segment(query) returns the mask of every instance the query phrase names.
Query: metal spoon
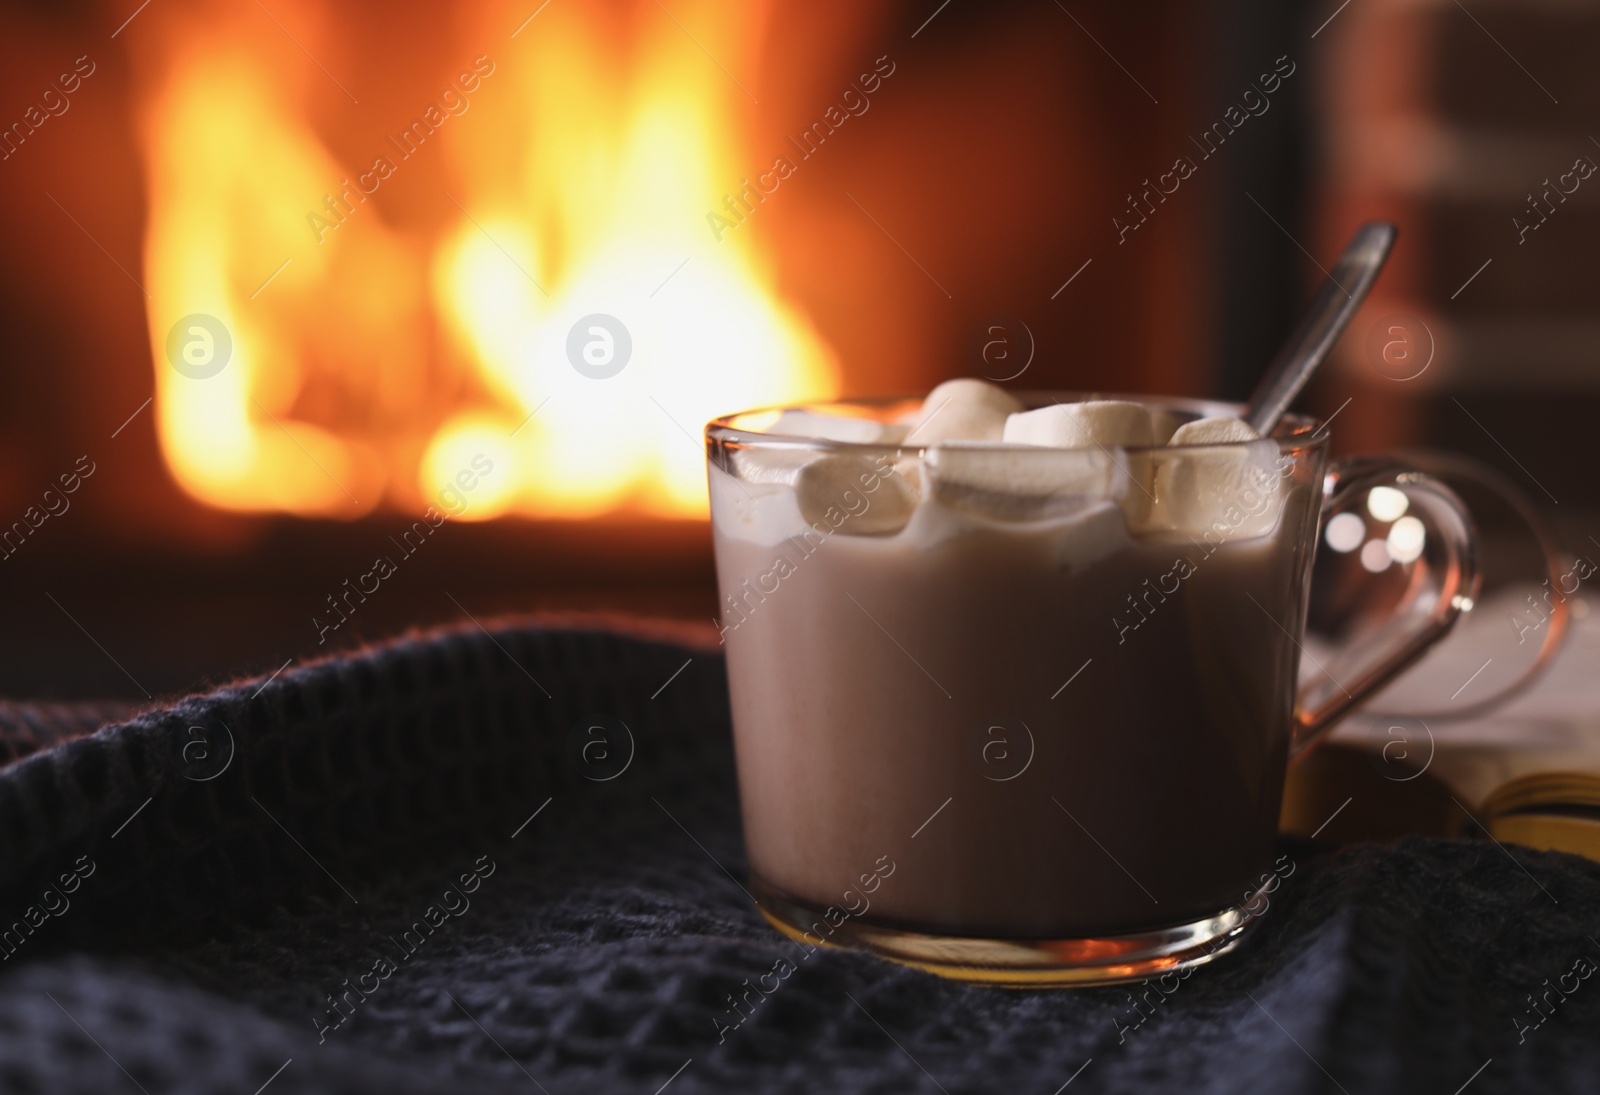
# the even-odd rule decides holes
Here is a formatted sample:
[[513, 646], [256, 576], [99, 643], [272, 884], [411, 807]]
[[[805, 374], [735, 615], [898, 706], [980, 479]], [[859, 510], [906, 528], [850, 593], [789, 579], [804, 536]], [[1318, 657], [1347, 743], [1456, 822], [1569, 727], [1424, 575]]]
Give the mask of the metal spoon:
[[1397, 236], [1397, 228], [1392, 222], [1368, 222], [1358, 229], [1297, 328], [1280, 349], [1249, 401], [1244, 420], [1262, 436], [1269, 436], [1300, 391], [1337, 342], [1378, 276]]

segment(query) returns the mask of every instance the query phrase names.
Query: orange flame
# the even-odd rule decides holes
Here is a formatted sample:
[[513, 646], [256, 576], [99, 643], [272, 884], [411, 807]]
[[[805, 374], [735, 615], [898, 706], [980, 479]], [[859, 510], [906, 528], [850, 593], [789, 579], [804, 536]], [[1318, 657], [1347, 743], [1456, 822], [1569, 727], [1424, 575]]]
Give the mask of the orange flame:
[[[341, 164], [311, 126], [307, 102], [337, 91], [300, 51], [263, 61], [260, 26], [221, 12], [198, 33], [192, 20], [162, 46], [159, 83], [143, 103], [140, 138], [150, 192], [146, 264], [160, 444], [172, 475], [196, 499], [223, 509], [352, 518], [379, 508], [409, 511], [434, 503], [471, 466], [461, 517], [479, 520], [505, 514], [575, 517], [625, 510], [682, 518], [706, 511], [701, 423], [732, 408], [836, 395], [838, 366], [803, 316], [776, 296], [771, 268], [744, 238], [715, 243], [704, 217], [758, 160], [738, 137], [747, 94], [720, 65], [754, 68], [765, 8], [675, 0], [672, 15], [646, 0], [619, 23], [602, 23], [570, 5], [553, 5], [508, 39], [520, 16], [502, 6], [473, 31], [481, 82], [457, 81], [440, 117], [438, 88], [418, 87], [415, 117], [439, 120], [423, 142], [395, 140], [414, 115], [371, 123], [374, 164]], [[569, 361], [568, 334], [583, 316], [613, 315], [631, 336], [632, 355], [617, 376], [591, 380]], [[213, 316], [232, 338], [232, 355], [216, 374], [198, 379], [171, 366], [170, 347], [189, 344], [181, 317]], [[272, 10], [312, 55], [334, 50], [316, 8], [279, 1]], [[425, 224], [412, 223], [392, 194], [445, 179]]]

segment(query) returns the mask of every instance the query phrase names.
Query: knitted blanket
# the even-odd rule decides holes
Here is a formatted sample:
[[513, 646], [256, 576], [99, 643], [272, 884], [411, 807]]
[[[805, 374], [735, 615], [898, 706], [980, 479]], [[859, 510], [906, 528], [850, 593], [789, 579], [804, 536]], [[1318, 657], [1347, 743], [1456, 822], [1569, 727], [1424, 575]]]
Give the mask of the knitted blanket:
[[717, 649], [634, 627], [526, 624], [425, 634], [182, 700], [52, 746], [0, 770], [0, 1086], [5, 1092], [591, 1092], [1114, 1092], [1592, 1092], [1600, 1079], [1600, 865], [1476, 841], [1412, 841], [1321, 856], [1305, 847], [1243, 951], [1169, 985], [1026, 992], [965, 987], [862, 955], [824, 948], [805, 956], [763, 923], [746, 894], [723, 662]]

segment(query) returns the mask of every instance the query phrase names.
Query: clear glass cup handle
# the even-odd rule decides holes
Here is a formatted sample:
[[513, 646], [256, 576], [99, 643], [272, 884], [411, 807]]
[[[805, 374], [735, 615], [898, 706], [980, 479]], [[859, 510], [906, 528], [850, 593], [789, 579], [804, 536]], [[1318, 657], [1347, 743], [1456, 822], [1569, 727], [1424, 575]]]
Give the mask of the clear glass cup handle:
[[1459, 497], [1441, 481], [1401, 462], [1386, 458], [1364, 457], [1336, 464], [1325, 476], [1323, 509], [1317, 542], [1319, 548], [1330, 521], [1367, 503], [1374, 488], [1387, 487], [1406, 497], [1405, 512], [1422, 523], [1423, 541], [1433, 549], [1412, 561], [1408, 591], [1365, 642], [1340, 649], [1319, 663], [1297, 693], [1290, 756], [1298, 756], [1335, 726], [1339, 720], [1414, 663], [1451, 630], [1463, 612], [1470, 611], [1480, 587], [1476, 535], [1470, 513]]

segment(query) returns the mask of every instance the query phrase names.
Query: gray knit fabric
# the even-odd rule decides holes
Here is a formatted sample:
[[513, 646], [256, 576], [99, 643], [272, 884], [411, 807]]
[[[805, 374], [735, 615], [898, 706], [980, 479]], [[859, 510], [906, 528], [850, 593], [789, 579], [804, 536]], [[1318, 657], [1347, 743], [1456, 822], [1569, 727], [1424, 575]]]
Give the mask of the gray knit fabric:
[[[178, 702], [0, 768], [0, 1088], [7, 1092], [408, 1092], [841, 1092], [1116, 1091], [1519, 1092], [1600, 1090], [1600, 983], [1577, 973], [1600, 960], [1600, 865], [1476, 842], [1411, 841], [1317, 858], [1307, 848], [1244, 952], [1177, 983], [1175, 989], [1022, 992], [964, 987], [859, 955], [824, 949], [806, 956], [763, 924], [744, 889], [723, 664], [717, 652], [624, 629], [511, 627], [432, 633]], [[730, 1003], [786, 957], [796, 970], [742, 1006], [748, 1017], [729, 1027]]]

